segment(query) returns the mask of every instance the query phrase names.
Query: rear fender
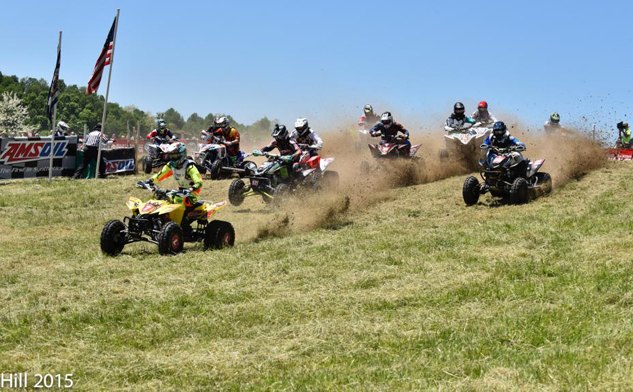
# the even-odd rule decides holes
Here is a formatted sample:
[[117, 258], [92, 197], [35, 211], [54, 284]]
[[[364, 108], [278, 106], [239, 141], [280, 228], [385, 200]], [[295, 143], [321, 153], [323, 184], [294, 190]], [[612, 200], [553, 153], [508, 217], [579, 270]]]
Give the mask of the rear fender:
[[206, 216], [207, 220], [211, 220], [211, 219], [215, 214], [217, 212], [223, 208], [227, 205], [227, 201], [223, 201], [215, 203], [211, 203], [205, 202], [205, 203], [202, 207], [206, 212]]
[[530, 168], [528, 172], [528, 177], [535, 175], [542, 166], [545, 160], [544, 159], [540, 159], [531, 163]]
[[421, 146], [421, 144], [416, 144], [418, 145], [412, 145], [410, 149], [410, 156], [414, 156], [417, 152]]
[[336, 159], [334, 158], [322, 158], [319, 163], [320, 169], [321, 171], [325, 171], [328, 166]]

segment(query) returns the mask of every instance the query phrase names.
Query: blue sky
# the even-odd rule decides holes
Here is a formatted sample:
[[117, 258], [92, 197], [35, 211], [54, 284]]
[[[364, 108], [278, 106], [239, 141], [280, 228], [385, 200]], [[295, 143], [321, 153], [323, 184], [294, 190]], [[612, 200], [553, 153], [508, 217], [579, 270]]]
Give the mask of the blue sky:
[[[331, 126], [332, 122], [357, 117], [364, 103], [373, 103], [378, 110], [391, 109], [398, 117], [420, 122], [439, 121], [449, 114], [456, 99], [464, 102], [470, 112], [481, 98], [489, 101], [492, 111], [516, 115], [530, 125], [543, 123], [551, 111], [560, 111], [563, 122], [581, 122], [583, 118], [611, 127], [615, 121], [629, 115], [633, 64], [631, 18], [633, 3], [622, 1], [447, 1], [278, 1], [90, 1], [21, 1], [4, 1], [0, 37], [0, 72], [51, 80], [58, 30], [64, 31], [61, 76], [68, 84], [86, 84], [117, 8], [121, 8], [121, 13], [110, 100], [156, 112], [172, 106], [185, 115], [225, 111], [246, 124], [266, 115], [288, 122], [299, 116], [308, 116], [313, 123]], [[105, 94], [105, 81], [98, 92]]]

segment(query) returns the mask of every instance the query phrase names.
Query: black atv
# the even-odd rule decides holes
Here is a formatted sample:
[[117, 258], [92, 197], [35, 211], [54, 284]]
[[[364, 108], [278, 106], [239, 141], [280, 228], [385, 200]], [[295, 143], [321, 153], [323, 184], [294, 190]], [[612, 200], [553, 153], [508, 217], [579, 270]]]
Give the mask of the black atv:
[[489, 149], [497, 155], [488, 164], [486, 159], [480, 161], [481, 170], [480, 174], [483, 180], [481, 184], [476, 177], [470, 176], [465, 180], [462, 193], [465, 204], [469, 206], [476, 204], [481, 194], [488, 192], [494, 197], [502, 198], [511, 204], [523, 204], [536, 197], [550, 193], [552, 189], [552, 179], [548, 173], [538, 172], [545, 160], [541, 159], [532, 162], [524, 158], [520, 152], [525, 150], [525, 146], [515, 146], [508, 148], [498, 148], [482, 145], [481, 149]]

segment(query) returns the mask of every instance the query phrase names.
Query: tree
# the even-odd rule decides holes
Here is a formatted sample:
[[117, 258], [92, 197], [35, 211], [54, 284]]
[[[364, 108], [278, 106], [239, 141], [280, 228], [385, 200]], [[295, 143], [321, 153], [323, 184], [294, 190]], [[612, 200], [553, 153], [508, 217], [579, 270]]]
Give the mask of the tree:
[[178, 130], [182, 129], [185, 123], [184, 119], [180, 113], [173, 108], [169, 108], [163, 115], [163, 119], [168, 123], [168, 127]]
[[24, 134], [28, 129], [26, 123], [28, 114], [28, 110], [24, 107], [20, 98], [15, 93], [9, 92], [4, 92], [0, 101], [0, 134]]

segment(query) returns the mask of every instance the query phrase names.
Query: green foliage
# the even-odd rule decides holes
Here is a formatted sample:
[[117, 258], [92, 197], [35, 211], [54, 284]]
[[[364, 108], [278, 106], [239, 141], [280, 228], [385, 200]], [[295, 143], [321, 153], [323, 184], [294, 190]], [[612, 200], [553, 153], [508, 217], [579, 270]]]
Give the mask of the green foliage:
[[[62, 120], [68, 123], [72, 131], [81, 134], [85, 125], [89, 130], [102, 120], [104, 97], [100, 95], [85, 95], [86, 88], [75, 85], [67, 85], [60, 79], [60, 94], [57, 109], [57, 121]], [[27, 110], [26, 127], [31, 130], [46, 131], [52, 128], [46, 115], [45, 110], [49, 86], [46, 80], [27, 77], [21, 79], [13, 75], [3, 75], [0, 71], [0, 94], [7, 92], [14, 93], [21, 100], [23, 105]], [[268, 133], [271, 127], [271, 121], [266, 118], [261, 119], [249, 126], [239, 123], [229, 115], [209, 113], [203, 118], [195, 112], [186, 121], [175, 108], [171, 107], [158, 115], [167, 121], [168, 127], [181, 137], [198, 137], [200, 130], [209, 128], [216, 116], [225, 115], [229, 118], [233, 125], [246, 135], [251, 134], [253, 140], [263, 139]], [[131, 133], [138, 125], [140, 136], [144, 135], [155, 128], [155, 116], [133, 106], [123, 108], [117, 103], [109, 102], [106, 129], [108, 134], [113, 132], [120, 136], [126, 135], [129, 126]]]

